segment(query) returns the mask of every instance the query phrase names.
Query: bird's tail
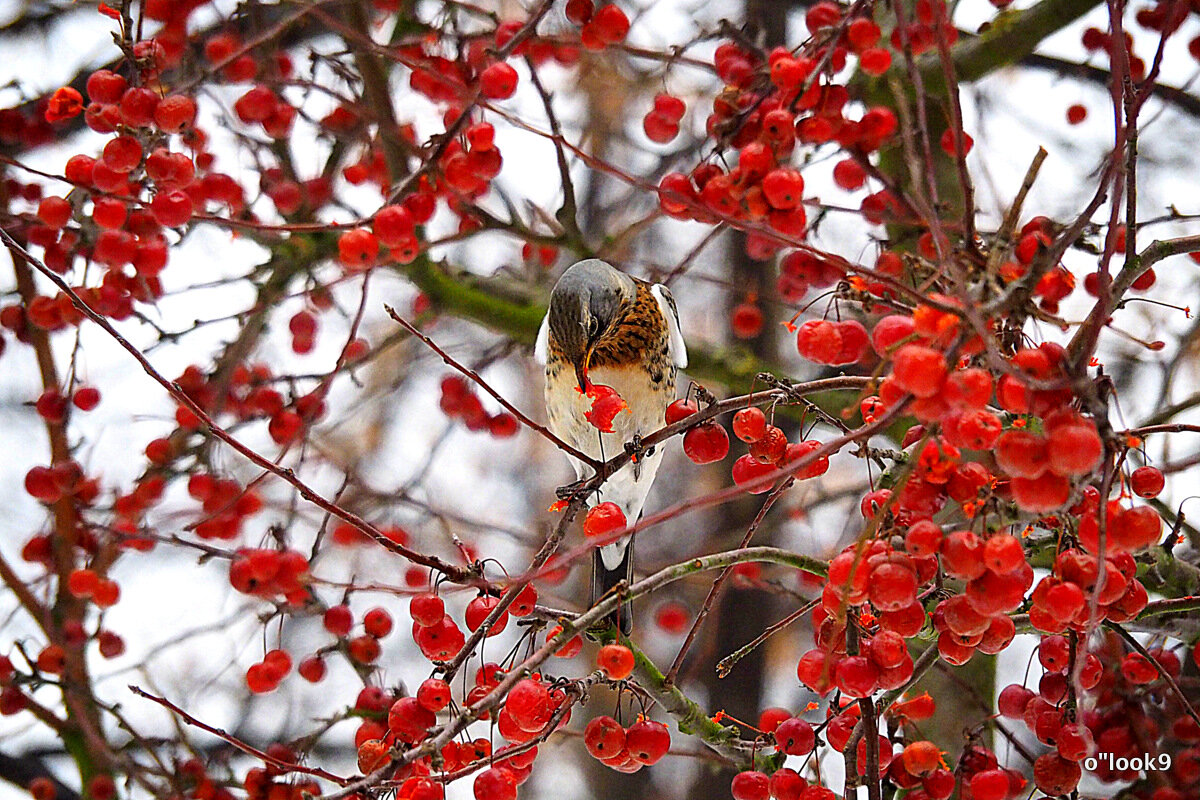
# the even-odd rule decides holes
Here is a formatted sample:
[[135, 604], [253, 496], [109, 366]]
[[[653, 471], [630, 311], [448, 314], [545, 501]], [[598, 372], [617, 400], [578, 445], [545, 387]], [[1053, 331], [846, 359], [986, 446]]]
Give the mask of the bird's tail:
[[[633, 581], [634, 546], [632, 536], [626, 542], [620, 563], [611, 569], [606, 565], [600, 547], [593, 552], [593, 565], [592, 588], [590, 605], [594, 605], [611, 592], [618, 583], [626, 581], [629, 586]], [[625, 600], [614, 613], [609, 616], [608, 621], [615, 625], [623, 635], [628, 636], [632, 631], [632, 600]]]

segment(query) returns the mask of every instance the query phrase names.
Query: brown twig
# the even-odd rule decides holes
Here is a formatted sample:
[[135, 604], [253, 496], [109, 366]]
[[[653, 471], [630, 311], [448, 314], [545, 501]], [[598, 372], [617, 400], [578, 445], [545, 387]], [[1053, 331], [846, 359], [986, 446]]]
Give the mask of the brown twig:
[[[687, 653], [694, 641], [699, 629], [708, 615], [712, 606], [730, 574], [732, 568], [727, 568], [721, 572], [713, 583], [677, 654], [665, 676], [664, 684], [668, 687], [673, 685]], [[741, 548], [747, 547], [765, 516], [781, 495], [793, 485], [795, 478], [790, 476], [785, 481], [771, 491], [749, 526], [739, 546]]]
[[286, 772], [295, 772], [314, 776], [345, 786], [351, 780], [330, 773], [325, 770], [282, 761], [244, 742], [222, 729], [204, 723], [164, 698], [149, 693], [137, 686], [129, 685], [128, 688], [135, 694], [158, 704], [180, 718], [188, 725], [199, 728], [221, 739], [236, 749], [262, 761], [266, 764]]
[[603, 467], [602, 463], [575, 448], [562, 440], [547, 428], [535, 422], [509, 402], [476, 372], [457, 361], [431, 339], [397, 313], [391, 306], [385, 305], [385, 310], [389, 316], [438, 355], [448, 365], [468, 378], [486, 392], [524, 425], [537, 432], [561, 450], [598, 471]]

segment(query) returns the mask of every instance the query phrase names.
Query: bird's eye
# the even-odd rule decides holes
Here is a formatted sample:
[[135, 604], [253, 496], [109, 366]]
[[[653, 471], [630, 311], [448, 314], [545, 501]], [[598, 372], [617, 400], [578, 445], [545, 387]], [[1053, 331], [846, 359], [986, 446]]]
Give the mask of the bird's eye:
[[591, 318], [589, 325], [589, 337], [594, 337], [598, 335], [600, 331], [600, 321], [596, 318]]

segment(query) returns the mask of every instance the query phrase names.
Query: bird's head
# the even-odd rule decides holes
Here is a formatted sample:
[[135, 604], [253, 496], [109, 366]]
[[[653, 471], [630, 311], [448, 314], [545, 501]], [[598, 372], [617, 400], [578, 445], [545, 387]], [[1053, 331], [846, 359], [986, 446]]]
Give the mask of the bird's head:
[[557, 281], [550, 298], [548, 317], [550, 332], [561, 351], [573, 366], [581, 390], [587, 389], [587, 371], [592, 354], [597, 344], [620, 317], [622, 310], [636, 297], [636, 285], [632, 278], [599, 259], [589, 259], [577, 263], [568, 268]]

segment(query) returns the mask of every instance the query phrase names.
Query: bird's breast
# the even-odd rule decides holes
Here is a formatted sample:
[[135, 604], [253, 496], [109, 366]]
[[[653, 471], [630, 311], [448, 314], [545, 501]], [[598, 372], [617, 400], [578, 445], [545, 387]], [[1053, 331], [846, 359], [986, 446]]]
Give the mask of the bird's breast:
[[622, 398], [628, 406], [612, 420], [613, 432], [602, 434], [584, 417], [591, 410], [591, 400], [580, 391], [573, 371], [568, 365], [552, 361], [547, 365], [545, 394], [550, 429], [563, 440], [594, 458], [610, 458], [622, 450], [624, 444], [637, 435], [644, 436], [664, 426], [665, 408], [674, 399], [675, 383], [674, 367], [649, 368], [645, 365], [602, 366], [589, 369], [589, 378], [593, 383], [611, 386]]

